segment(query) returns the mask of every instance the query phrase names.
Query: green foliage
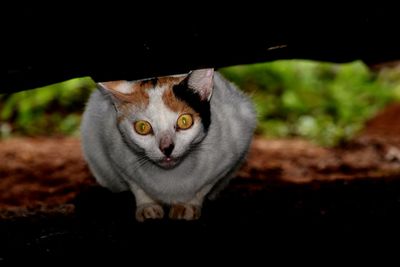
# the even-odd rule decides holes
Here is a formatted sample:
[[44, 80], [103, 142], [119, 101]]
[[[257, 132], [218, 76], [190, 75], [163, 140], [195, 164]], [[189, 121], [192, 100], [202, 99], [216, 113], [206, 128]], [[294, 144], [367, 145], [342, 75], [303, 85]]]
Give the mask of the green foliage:
[[[258, 112], [259, 122], [257, 133], [273, 137], [299, 136], [313, 140], [321, 144], [331, 146], [347, 140], [356, 134], [363, 126], [365, 121], [370, 118], [380, 109], [393, 100], [400, 100], [400, 73], [399, 68], [382, 70], [378, 73], [373, 73], [362, 62], [358, 61], [345, 64], [338, 64], [300, 60], [283, 60], [266, 63], [229, 67], [220, 70], [225, 76], [251, 95], [255, 103]], [[77, 134], [83, 109], [89, 95], [95, 86], [93, 81], [89, 77], [75, 79], [41, 88], [7, 95], [0, 95], [0, 133], [2, 137], [12, 134], [37, 135], [60, 134]]]
[[273, 137], [299, 136], [313, 140], [323, 145], [332, 146], [347, 140], [356, 134], [363, 127], [364, 122], [390, 101], [400, 98], [400, 71], [388, 71], [374, 74], [362, 62], [358, 61], [345, 64], [337, 64], [321, 62], [298, 60], [282, 60], [268, 63], [229, 67], [221, 70], [225, 77], [231, 80], [244, 90], [250, 92], [255, 102], [259, 117], [258, 133]]
[[95, 85], [90, 78], [86, 77], [71, 80], [32, 90], [24, 91], [12, 94], [0, 95], [0, 133], [3, 138], [11, 134], [34, 135], [44, 135], [55, 134], [66, 135], [77, 134], [80, 121], [80, 116], [84, 108], [84, 104]]

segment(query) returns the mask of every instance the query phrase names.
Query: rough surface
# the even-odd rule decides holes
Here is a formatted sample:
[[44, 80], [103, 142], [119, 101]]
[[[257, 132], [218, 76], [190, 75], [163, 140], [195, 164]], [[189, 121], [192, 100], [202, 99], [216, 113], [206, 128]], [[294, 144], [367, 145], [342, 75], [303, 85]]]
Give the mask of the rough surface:
[[[344, 242], [345, 247], [361, 240], [386, 237], [395, 241], [399, 233], [400, 191], [400, 104], [393, 104], [369, 122], [366, 129], [356, 138], [344, 146], [330, 149], [320, 147], [303, 140], [271, 140], [255, 137], [248, 159], [227, 188], [213, 201], [206, 201], [200, 220], [195, 222], [176, 221], [167, 219], [137, 223], [134, 218], [134, 199], [130, 193], [113, 194], [97, 185], [82, 158], [78, 138], [16, 138], [0, 141], [0, 262], [39, 259], [57, 260], [84, 257], [94, 260], [117, 257], [126, 258], [145, 251], [184, 251], [195, 254], [195, 247], [205, 242], [209, 243], [208, 248], [224, 246], [240, 251], [247, 248], [261, 248], [250, 240], [255, 239], [264, 240], [266, 246], [281, 247], [285, 242], [302, 247], [301, 240], [311, 240], [323, 245], [333, 240]], [[365, 243], [375, 247], [380, 243]], [[170, 245], [178, 242], [178, 247]]]

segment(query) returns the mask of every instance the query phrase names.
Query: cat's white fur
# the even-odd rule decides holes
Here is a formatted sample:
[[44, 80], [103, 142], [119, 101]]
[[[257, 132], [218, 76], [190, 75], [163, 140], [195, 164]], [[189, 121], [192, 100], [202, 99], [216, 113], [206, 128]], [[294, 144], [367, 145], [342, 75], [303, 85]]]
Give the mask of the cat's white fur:
[[115, 89], [116, 90], [119, 92], [123, 93], [124, 94], [129, 94], [131, 91], [132, 90], [131, 83], [127, 81], [124, 81], [120, 83]]
[[[93, 174], [99, 183], [115, 192], [131, 190], [135, 196], [137, 206], [136, 217], [139, 221], [150, 218], [159, 218], [163, 216], [163, 204], [173, 205], [170, 212], [170, 218], [187, 219], [195, 219], [199, 217], [201, 207], [204, 197], [218, 184], [222, 184], [233, 174], [245, 157], [251, 141], [256, 123], [256, 114], [251, 101], [231, 83], [225, 79], [219, 74], [215, 72], [213, 82], [213, 90], [206, 95], [210, 98], [211, 121], [208, 132], [204, 131], [202, 124], [197, 121], [192, 128], [180, 132], [176, 134], [170, 133], [174, 139], [175, 147], [171, 156], [180, 157], [186, 153], [192, 142], [199, 143], [198, 147], [185, 156], [180, 163], [170, 169], [163, 168], [152, 162], [140, 160], [141, 154], [135, 153], [136, 149], [145, 151], [146, 155], [154, 161], [164, 156], [159, 147], [157, 134], [144, 136], [136, 134], [132, 126], [132, 122], [138, 114], [132, 114], [132, 118], [124, 119], [117, 128], [117, 113], [110, 96], [97, 90], [91, 95], [84, 113], [81, 129], [82, 145], [85, 158]], [[165, 88], [158, 87], [148, 90], [149, 102], [147, 108], [143, 111], [135, 110], [140, 113], [140, 118], [146, 118], [153, 121], [154, 133], [162, 133], [171, 131], [171, 122], [175, 122], [179, 114], [169, 109], [163, 102], [162, 95]], [[120, 92], [129, 92], [129, 86], [122, 86]], [[134, 144], [130, 141], [135, 138]]]

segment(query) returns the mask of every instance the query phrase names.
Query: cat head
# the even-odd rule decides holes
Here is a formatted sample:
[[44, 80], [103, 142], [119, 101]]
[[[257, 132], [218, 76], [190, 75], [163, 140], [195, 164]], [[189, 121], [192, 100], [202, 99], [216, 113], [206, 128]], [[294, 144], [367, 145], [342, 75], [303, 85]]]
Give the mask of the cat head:
[[115, 105], [118, 127], [124, 140], [137, 154], [163, 168], [173, 168], [193, 149], [203, 140], [206, 135], [211, 122], [210, 109], [210, 103], [213, 87], [213, 69], [199, 69], [186, 74], [169, 76], [133, 81], [115, 81], [98, 83], [98, 87], [102, 93], [109, 97], [110, 101]]

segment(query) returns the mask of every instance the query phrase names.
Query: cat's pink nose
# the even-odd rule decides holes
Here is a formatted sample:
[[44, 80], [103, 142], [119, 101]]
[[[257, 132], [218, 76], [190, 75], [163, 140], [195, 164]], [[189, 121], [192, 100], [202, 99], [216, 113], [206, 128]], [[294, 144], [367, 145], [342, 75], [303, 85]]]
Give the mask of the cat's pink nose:
[[167, 134], [166, 134], [162, 136], [159, 142], [159, 148], [162, 153], [166, 156], [168, 157], [171, 156], [172, 152], [174, 148], [174, 143], [172, 138], [171, 135]]
[[160, 145], [160, 149], [163, 153], [165, 156], [169, 157], [171, 155], [174, 148], [174, 144], [173, 143], [169, 143], [165, 144], [161, 143]]

